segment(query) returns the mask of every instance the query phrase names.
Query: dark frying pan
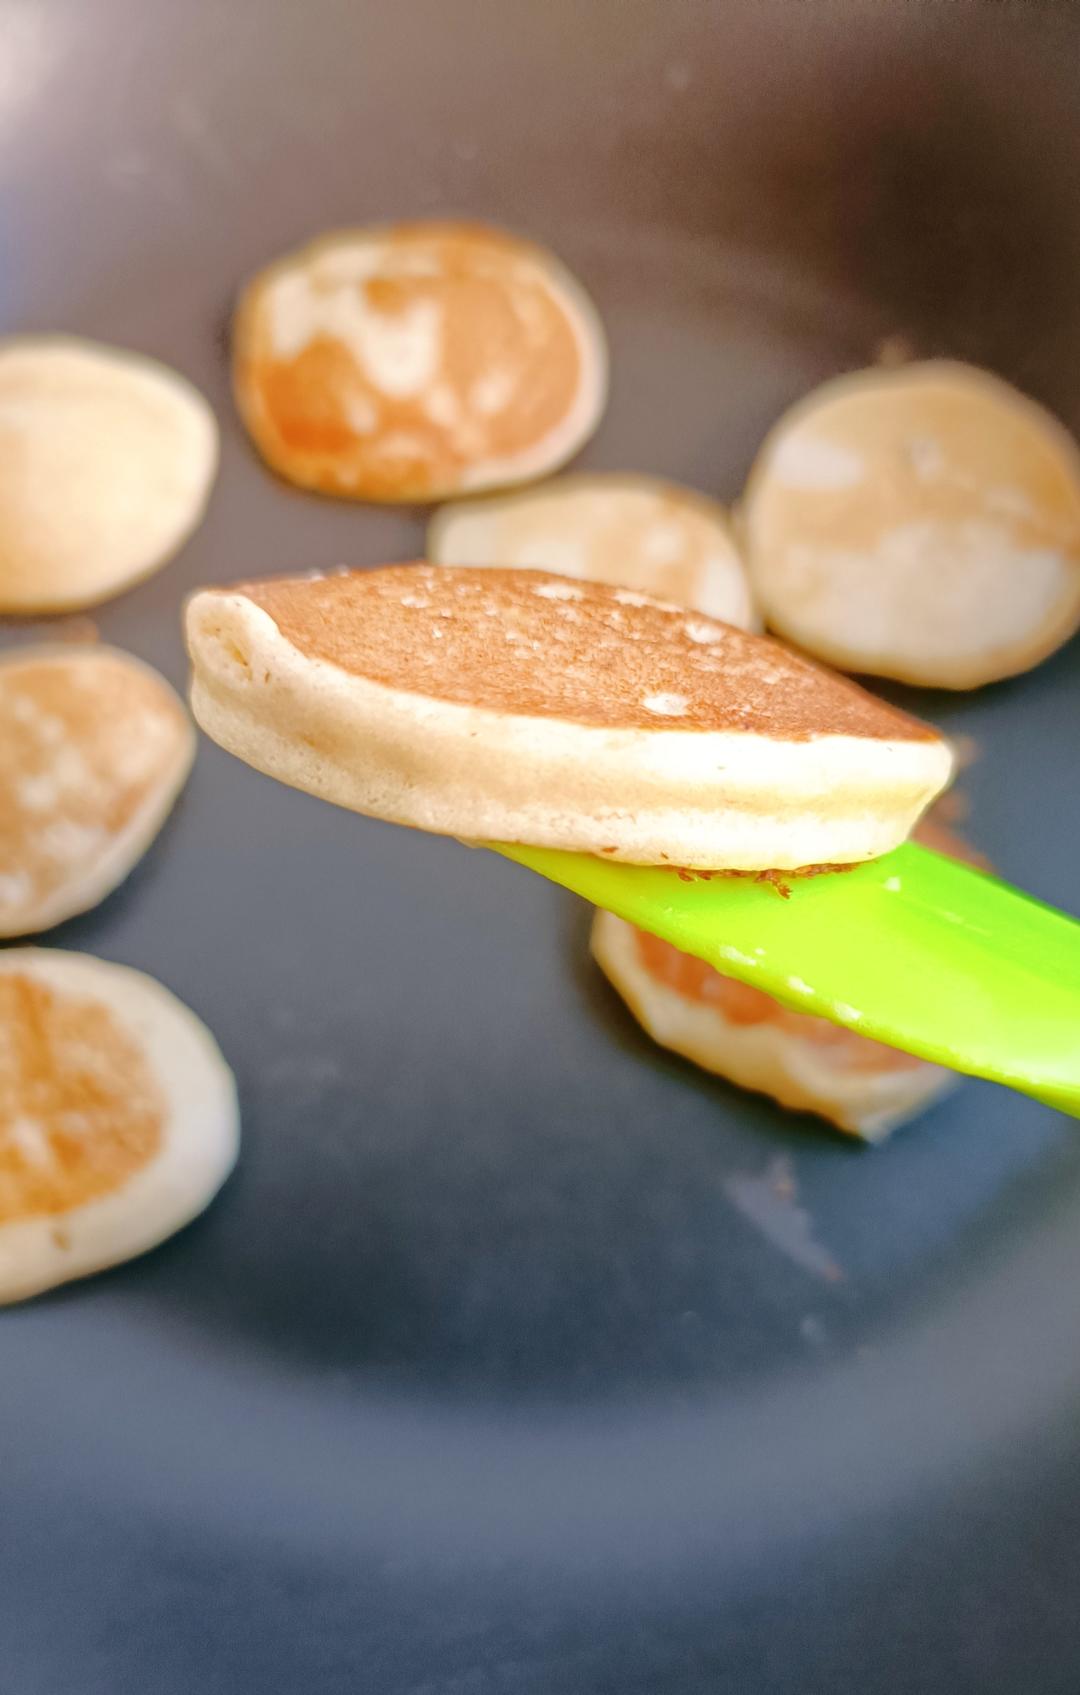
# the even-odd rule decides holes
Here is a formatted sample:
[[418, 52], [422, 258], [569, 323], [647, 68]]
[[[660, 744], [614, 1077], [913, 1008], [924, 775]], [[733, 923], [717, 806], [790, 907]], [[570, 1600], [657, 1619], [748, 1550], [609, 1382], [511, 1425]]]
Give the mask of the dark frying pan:
[[[585, 961], [583, 911], [507, 863], [350, 817], [272, 785], [206, 746], [177, 817], [124, 890], [53, 939], [155, 972], [208, 1019], [241, 1077], [247, 1146], [239, 1174], [205, 1219], [144, 1261], [0, 1319], [0, 1686], [6, 1695], [668, 1695], [1075, 1694], [1080, 1675], [1080, 1143], [1071, 1122], [974, 1083], [879, 1153], [867, 1153], [663, 1058], [640, 1037]], [[887, 339], [992, 365], [1080, 427], [1080, 11], [1069, 5], [885, 0], [632, 0], [259, 4], [252, 0], [5, 0], [0, 80], [4, 325], [73, 330], [150, 351], [187, 372], [215, 401], [225, 431], [223, 472], [205, 525], [177, 563], [102, 615], [104, 634], [182, 678], [178, 601], [190, 586], [243, 573], [412, 556], [421, 545], [419, 517], [305, 498], [275, 483], [247, 449], [227, 396], [226, 325], [239, 279], [281, 250], [330, 226], [451, 209], [507, 222], [555, 246], [594, 291], [612, 336], [611, 410], [585, 462], [668, 473], [730, 498], [777, 410], [827, 373], [867, 362]], [[916, 708], [977, 739], [973, 830], [1006, 875], [1074, 909], [1080, 809], [1080, 666], [1075, 645], [1033, 675], [968, 698], [917, 697]]]

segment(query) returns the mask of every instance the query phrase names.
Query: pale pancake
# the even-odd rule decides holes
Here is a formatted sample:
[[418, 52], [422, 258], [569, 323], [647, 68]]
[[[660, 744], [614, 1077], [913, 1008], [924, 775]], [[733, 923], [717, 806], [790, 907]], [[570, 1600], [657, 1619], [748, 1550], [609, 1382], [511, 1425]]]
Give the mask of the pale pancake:
[[206, 401], [190, 383], [162, 364], [126, 351], [65, 337], [26, 337], [0, 342], [0, 612], [24, 614], [78, 609], [104, 601], [159, 568], [180, 548], [202, 516], [218, 461], [217, 423]]
[[596, 310], [579, 284], [548, 251], [498, 230], [472, 223], [429, 222], [337, 232], [281, 259], [253, 279], [240, 300], [234, 336], [234, 387], [241, 414], [264, 459], [280, 474], [303, 487], [366, 501], [427, 501], [544, 476], [571, 457], [594, 431], [608, 393], [606, 344]]
[[416, 565], [251, 583], [200, 592], [188, 606], [195, 717], [214, 739], [258, 769], [343, 806], [438, 833], [592, 852], [631, 862], [746, 869], [863, 861], [896, 846], [950, 775], [951, 752], [933, 730], [773, 642], [627, 590], [537, 572]]
[[[927, 1107], [958, 1080], [952, 1072], [820, 1018], [786, 1007], [759, 989], [721, 973], [699, 959], [605, 912], [595, 913], [590, 943], [595, 959], [645, 1030], [661, 1045], [746, 1088], [770, 1095], [786, 1108], [817, 1113], [844, 1130], [876, 1142]], [[939, 805], [915, 827], [915, 838], [935, 851], [987, 870], [987, 862], [943, 822]]]
[[196, 1016], [158, 983], [130, 969], [75, 953], [27, 948], [0, 951], [0, 1303], [19, 1300], [132, 1257], [161, 1242], [204, 1209], [235, 1163], [239, 1124], [234, 1080], [211, 1035]]
[[1052, 652], [1080, 626], [1080, 452], [1054, 417], [985, 371], [943, 361], [864, 372], [828, 383], [787, 413], [770, 433], [753, 468], [742, 509], [742, 528], [753, 587], [769, 626], [817, 656], [850, 670], [962, 690], [1028, 669]]
[[49, 646], [17, 649], [0, 656], [0, 937], [40, 932], [94, 906], [123, 880], [158, 833], [189, 773], [195, 749], [194, 730], [184, 706], [161, 676], [133, 657], [109, 648]]
[[452, 504], [435, 513], [428, 531], [428, 557], [438, 564], [541, 569], [573, 578], [614, 584], [678, 603], [746, 630], [760, 627], [752, 602], [748, 579], [724, 507], [693, 490], [637, 474], [570, 474], [525, 491]]
[[660, 1045], [745, 1088], [769, 1095], [788, 1109], [816, 1113], [846, 1131], [875, 1142], [933, 1102], [956, 1081], [953, 1073], [802, 1013], [788, 1011], [760, 991], [743, 985], [605, 911], [595, 912], [589, 946], [599, 966], [642, 1027]]

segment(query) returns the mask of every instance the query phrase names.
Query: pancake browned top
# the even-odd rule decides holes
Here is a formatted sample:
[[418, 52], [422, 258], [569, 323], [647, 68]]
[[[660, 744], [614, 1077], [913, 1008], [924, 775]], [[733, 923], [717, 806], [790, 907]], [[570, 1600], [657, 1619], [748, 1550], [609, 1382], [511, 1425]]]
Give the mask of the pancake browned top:
[[303, 654], [397, 690], [500, 713], [545, 718], [609, 729], [743, 731], [792, 741], [831, 734], [894, 741], [934, 741], [934, 730], [773, 641], [618, 587], [574, 581], [529, 569], [435, 567], [419, 564], [241, 584], [235, 588], [268, 613], [284, 637]]
[[167, 1107], [145, 1052], [102, 1002], [57, 992], [47, 984], [13, 971], [0, 974], [0, 1228], [37, 1215], [60, 1215], [116, 1193], [159, 1153]]

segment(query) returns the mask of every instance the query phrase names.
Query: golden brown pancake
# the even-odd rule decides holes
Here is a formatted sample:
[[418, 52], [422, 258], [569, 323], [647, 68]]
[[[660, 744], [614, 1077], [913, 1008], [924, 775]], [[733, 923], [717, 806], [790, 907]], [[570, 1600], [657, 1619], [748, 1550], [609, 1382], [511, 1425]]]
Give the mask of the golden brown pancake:
[[260, 451], [273, 468], [300, 486], [368, 501], [426, 501], [543, 476], [574, 454], [597, 425], [606, 398], [607, 364], [604, 336], [594, 308], [576, 280], [547, 251], [488, 226], [433, 221], [340, 232], [285, 257], [252, 280], [241, 299], [235, 330], [234, 383], [239, 409]]
[[633, 862], [748, 869], [863, 860], [895, 847], [948, 778], [952, 756], [934, 730], [769, 640], [627, 590], [534, 572], [415, 565], [245, 584], [196, 594], [186, 616], [196, 718], [210, 734], [255, 767], [343, 806], [440, 833], [594, 852]]
[[196, 738], [185, 708], [162, 677], [132, 656], [104, 647], [48, 646], [16, 649], [0, 657], [0, 937], [40, 932], [97, 904], [126, 877], [161, 828], [190, 770]]
[[0, 951], [0, 1302], [18, 1300], [146, 1251], [200, 1212], [224, 1180], [236, 1158], [238, 1123], [234, 1081], [210, 1034], [195, 1016], [162, 987], [139, 973], [80, 954], [26, 948]]
[[754, 589], [770, 627], [821, 658], [846, 669], [961, 690], [1025, 670], [1053, 652], [1080, 624], [1080, 453], [1070, 435], [1046, 412], [993, 375], [960, 364], [939, 361], [856, 374], [825, 384], [786, 414], [770, 433], [755, 462], [742, 508], [742, 532]]

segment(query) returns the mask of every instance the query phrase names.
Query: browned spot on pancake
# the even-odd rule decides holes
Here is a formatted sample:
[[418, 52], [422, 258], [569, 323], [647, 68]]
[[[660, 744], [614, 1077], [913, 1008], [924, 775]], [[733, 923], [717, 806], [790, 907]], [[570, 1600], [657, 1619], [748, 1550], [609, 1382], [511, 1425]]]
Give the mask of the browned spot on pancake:
[[303, 653], [382, 684], [429, 698], [496, 711], [614, 729], [738, 731], [790, 740], [830, 734], [886, 740], [933, 741], [935, 731], [776, 642], [608, 585], [578, 582], [536, 571], [417, 566], [242, 584], [236, 588], [268, 613], [284, 636]]
[[[242, 305], [237, 342], [237, 390], [252, 430], [272, 461], [296, 480], [334, 492], [387, 499], [458, 487], [468, 467], [525, 452], [558, 428], [575, 404], [583, 374], [576, 332], [545, 271], [546, 255], [529, 245], [481, 226], [435, 222], [330, 238], [283, 261], [255, 280]], [[378, 369], [360, 355], [353, 332], [360, 321], [390, 338], [409, 333], [410, 319], [418, 319], [438, 350], [430, 374], [404, 393], [380, 382]], [[305, 313], [312, 333], [291, 336], [283, 353], [277, 327], [286, 310], [297, 323]], [[349, 272], [348, 255], [366, 259]]]
[[117, 1191], [153, 1158], [161, 1145], [165, 1108], [160, 1090], [139, 1047], [100, 1002], [59, 993], [26, 975], [0, 973], [0, 1226], [33, 1216], [62, 1214]]
[[742, 870], [725, 868], [704, 870], [671, 867], [684, 882], [710, 881], [716, 878], [731, 878], [746, 879], [770, 885], [781, 898], [790, 898], [791, 881], [853, 871], [856, 867], [852, 864], [824, 863], [780, 871], [776, 869]]
[[[785, 878], [781, 872], [771, 868], [754, 873], [754, 882], [768, 884], [781, 899], [790, 899], [791, 893], [790, 880]], [[814, 876], [835, 868], [825, 866], [802, 868], [802, 876]]]
[[68, 883], [87, 873], [108, 853], [159, 784], [189, 732], [180, 704], [157, 678], [109, 651], [75, 651], [11, 657], [0, 665], [0, 919], [34, 911]]

